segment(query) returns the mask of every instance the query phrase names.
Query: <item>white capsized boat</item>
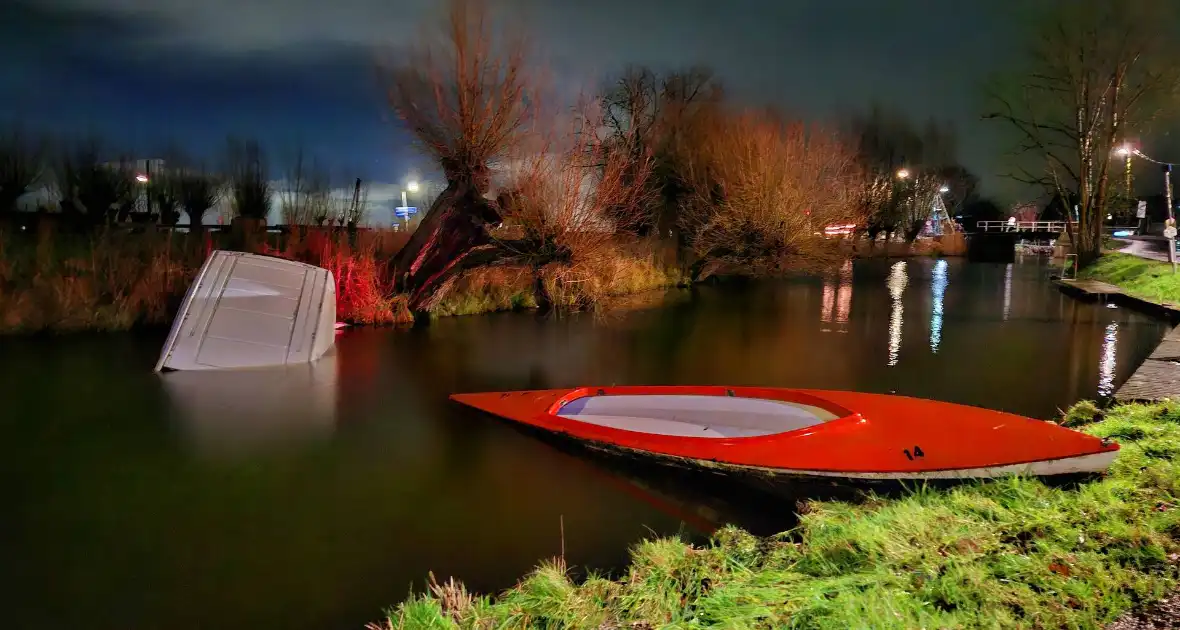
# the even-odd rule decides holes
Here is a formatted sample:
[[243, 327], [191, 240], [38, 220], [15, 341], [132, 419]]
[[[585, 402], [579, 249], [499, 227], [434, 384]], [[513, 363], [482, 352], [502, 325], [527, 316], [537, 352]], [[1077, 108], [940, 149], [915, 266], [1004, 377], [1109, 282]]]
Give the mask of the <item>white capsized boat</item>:
[[173, 324], [155, 370], [209, 370], [262, 367], [314, 362], [334, 346], [336, 307], [335, 281], [331, 272], [316, 266], [274, 257], [246, 253], [216, 250], [209, 256], [186, 295]]

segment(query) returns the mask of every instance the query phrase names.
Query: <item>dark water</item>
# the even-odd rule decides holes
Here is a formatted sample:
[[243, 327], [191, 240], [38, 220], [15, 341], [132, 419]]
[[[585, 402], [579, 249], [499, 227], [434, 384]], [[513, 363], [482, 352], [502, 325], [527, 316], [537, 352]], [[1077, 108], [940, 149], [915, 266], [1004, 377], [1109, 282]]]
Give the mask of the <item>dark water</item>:
[[410, 332], [362, 330], [339, 335], [336, 354], [312, 370], [251, 374], [151, 374], [163, 337], [118, 336], [39, 340], [0, 340], [0, 563], [5, 628], [358, 628], [422, 584], [425, 574], [458, 575], [479, 591], [500, 589], [563, 546], [570, 564], [610, 569], [625, 562], [627, 545], [647, 535], [700, 531], [730, 519], [763, 532], [789, 522], [790, 505], [678, 486], [674, 478], [624, 476], [585, 459], [562, 453], [499, 422], [460, 409], [445, 400], [451, 392], [621, 383], [698, 383], [836, 388], [910, 394], [1045, 417], [1079, 399], [1105, 395], [1124, 380], [1164, 334], [1165, 325], [1131, 312], [1072, 301], [1047, 284], [1048, 270], [1034, 262], [1009, 266], [917, 259], [859, 263], [827, 279], [672, 293], [662, 307], [630, 311], [603, 323], [584, 316], [554, 320], [519, 314], [450, 319]]

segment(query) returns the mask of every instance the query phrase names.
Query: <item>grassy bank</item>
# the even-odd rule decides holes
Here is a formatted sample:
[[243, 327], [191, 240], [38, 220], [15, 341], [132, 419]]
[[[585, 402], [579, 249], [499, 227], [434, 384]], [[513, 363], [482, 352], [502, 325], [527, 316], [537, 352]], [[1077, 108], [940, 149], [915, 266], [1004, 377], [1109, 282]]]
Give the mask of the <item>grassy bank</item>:
[[[405, 233], [382, 231], [309, 230], [267, 237], [267, 241], [244, 248], [226, 233], [185, 234], [151, 228], [141, 232], [114, 230], [94, 235], [74, 235], [47, 231], [37, 235], [0, 233], [0, 334], [128, 330], [137, 327], [169, 325], [189, 285], [212, 249], [240, 249], [307, 262], [331, 270], [336, 280], [338, 318], [351, 324], [396, 325], [414, 321], [404, 298], [395, 292], [386, 265], [405, 242]], [[676, 285], [680, 277], [648, 244], [633, 243], [604, 250], [598, 265], [582, 268], [554, 265], [539, 269], [503, 266], [471, 271], [445, 289], [430, 312], [432, 316], [466, 315], [537, 307], [541, 290], [562, 308], [594, 308], [615, 297]]]
[[940, 491], [921, 490], [900, 498], [870, 500], [862, 504], [810, 503], [796, 531], [762, 540], [732, 527], [719, 531], [709, 546], [695, 547], [676, 539], [649, 540], [633, 547], [631, 566], [617, 579], [593, 577], [575, 584], [558, 561], [543, 564], [515, 587], [493, 598], [472, 596], [454, 581], [434, 586], [431, 594], [412, 597], [392, 610], [380, 628], [482, 628], [515, 627], [610, 628], [703, 627], [748, 628], [1099, 628], [1128, 610], [1160, 597], [1176, 584], [1180, 555], [1180, 463], [1180, 404], [1127, 405], [1095, 417], [1093, 407], [1084, 404], [1071, 411], [1066, 420], [1095, 435], [1116, 438], [1124, 446], [1108, 477], [1073, 488], [1053, 488], [1031, 479], [1016, 478]]
[[1117, 253], [1107, 253], [1092, 264], [1080, 270], [1078, 274], [1078, 278], [1101, 281], [1118, 286], [1129, 294], [1139, 298], [1159, 303], [1172, 304], [1180, 304], [1180, 274], [1172, 274], [1171, 265], [1127, 254]]

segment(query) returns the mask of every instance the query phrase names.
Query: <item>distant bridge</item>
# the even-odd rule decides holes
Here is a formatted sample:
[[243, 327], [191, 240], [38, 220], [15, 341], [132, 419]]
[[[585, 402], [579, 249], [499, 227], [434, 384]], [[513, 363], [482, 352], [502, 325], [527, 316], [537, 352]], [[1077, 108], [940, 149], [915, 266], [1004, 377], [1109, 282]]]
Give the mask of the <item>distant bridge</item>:
[[973, 260], [992, 262], [1010, 262], [1014, 260], [1017, 240], [1047, 240], [1054, 241], [1067, 230], [1067, 221], [979, 221], [976, 225], [975, 232], [968, 234], [968, 257]]
[[1015, 222], [1001, 221], [979, 221], [976, 225], [976, 231], [981, 232], [1031, 232], [1060, 234], [1066, 231], [1067, 225], [1066, 221], [1019, 221]]

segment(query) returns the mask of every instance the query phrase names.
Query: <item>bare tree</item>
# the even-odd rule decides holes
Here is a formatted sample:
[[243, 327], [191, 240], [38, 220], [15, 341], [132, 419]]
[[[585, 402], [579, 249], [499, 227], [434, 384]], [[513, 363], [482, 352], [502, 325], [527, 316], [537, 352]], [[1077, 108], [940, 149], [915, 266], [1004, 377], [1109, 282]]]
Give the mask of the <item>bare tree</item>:
[[46, 163], [46, 146], [44, 142], [30, 137], [19, 127], [13, 126], [0, 134], [0, 214], [15, 211], [18, 200], [40, 181], [44, 172]]
[[1101, 223], [1114, 194], [1111, 183], [1112, 153], [1125, 139], [1143, 130], [1157, 116], [1164, 101], [1174, 98], [1179, 80], [1173, 45], [1174, 3], [1167, 0], [1057, 0], [1036, 34], [1028, 54], [1027, 65], [991, 91], [995, 109], [985, 117], [1008, 122], [1020, 136], [1016, 154], [1036, 158], [1036, 166], [1019, 165], [1012, 176], [1021, 181], [1042, 187], [1061, 200], [1077, 199], [1077, 222], [1067, 211], [1066, 220], [1080, 263], [1090, 262], [1101, 254]]
[[318, 167], [313, 168], [308, 184], [307, 204], [310, 223], [321, 227], [328, 222], [332, 212], [332, 194], [331, 183], [326, 170]]
[[126, 218], [135, 202], [136, 196], [135, 178], [129, 160], [121, 159], [113, 162], [101, 160], [103, 153], [97, 140], [93, 139], [65, 148], [60, 157], [57, 172], [57, 186], [63, 214], [77, 222], [91, 226], [108, 225]]
[[915, 240], [930, 218], [942, 188], [946, 186], [948, 194], [963, 195], [973, 193], [975, 178], [957, 162], [957, 144], [954, 130], [930, 119], [921, 130], [902, 112], [875, 105], [865, 115], [852, 117], [849, 132], [857, 144], [858, 160], [865, 174], [857, 201], [867, 218], [866, 231], [871, 241], [883, 232], [888, 240], [894, 233], [901, 233], [909, 243]]
[[313, 224], [322, 224], [327, 218], [328, 175], [317, 159], [308, 159], [301, 146], [295, 152], [288, 163], [278, 193], [282, 221], [289, 226], [304, 226]]
[[180, 176], [174, 172], [167, 171], [153, 174], [147, 186], [147, 193], [149, 201], [149, 207], [154, 207], [158, 212], [158, 218], [161, 225], [171, 227], [176, 225], [180, 215], [180, 208], [183, 200], [180, 185]]
[[231, 198], [235, 217], [256, 220], [265, 220], [270, 212], [273, 195], [273, 189], [269, 179], [269, 169], [265, 154], [258, 143], [254, 141], [242, 141], [231, 139], [228, 144], [228, 170], [230, 174]]
[[690, 159], [689, 172], [693, 195], [681, 209], [680, 225], [696, 259], [690, 270], [696, 280], [722, 269], [747, 274], [775, 274], [790, 270], [824, 267], [843, 257], [832, 242], [822, 236], [825, 226], [858, 222], [855, 200], [859, 175], [855, 152], [834, 133], [788, 121], [768, 112], [751, 112], [720, 118], [705, 128], [702, 137], [693, 141], [698, 147]]
[[[627, 221], [642, 220], [638, 209], [650, 204], [653, 193], [647, 183], [651, 170], [652, 159], [609, 150], [597, 133], [602, 126], [602, 114], [597, 104], [583, 104], [568, 124], [559, 123], [552, 131], [542, 135], [504, 169], [505, 180], [497, 199], [505, 227], [497, 242], [510, 260], [539, 270], [548, 265], [557, 265], [549, 284], [581, 283], [610, 256], [615, 246], [615, 233], [634, 229]], [[541, 300], [545, 302], [551, 287], [539, 286]]]
[[687, 192], [685, 171], [686, 155], [692, 149], [686, 145], [686, 139], [695, 137], [691, 127], [701, 124], [718, 111], [723, 98], [723, 92], [714, 74], [708, 68], [694, 67], [662, 76], [645, 67], [631, 67], [604, 92], [602, 99], [604, 142], [611, 152], [624, 154], [642, 173], [647, 185], [655, 194], [647, 196], [650, 201], [647, 205], [632, 208], [639, 216], [625, 218], [621, 222], [640, 235], [656, 232], [664, 234], [677, 229], [676, 213]]
[[484, 3], [471, 0], [451, 0], [443, 47], [432, 46], [428, 40], [400, 57], [400, 63], [387, 72], [389, 104], [425, 151], [438, 162], [446, 177], [447, 187], [423, 217], [414, 235], [392, 262], [399, 287], [409, 294], [410, 308], [418, 309], [431, 292], [450, 276], [481, 262], [476, 250], [491, 243], [489, 226], [500, 223], [499, 211], [484, 197], [490, 186], [489, 164], [507, 155], [522, 140], [538, 107], [538, 87], [526, 70], [523, 41], [515, 40], [498, 47], [492, 39]]
[[189, 229], [193, 232], [203, 230], [203, 218], [206, 212], [217, 205], [222, 198], [223, 184], [215, 175], [199, 171], [189, 170], [177, 176], [177, 186], [180, 203], [189, 219]]

